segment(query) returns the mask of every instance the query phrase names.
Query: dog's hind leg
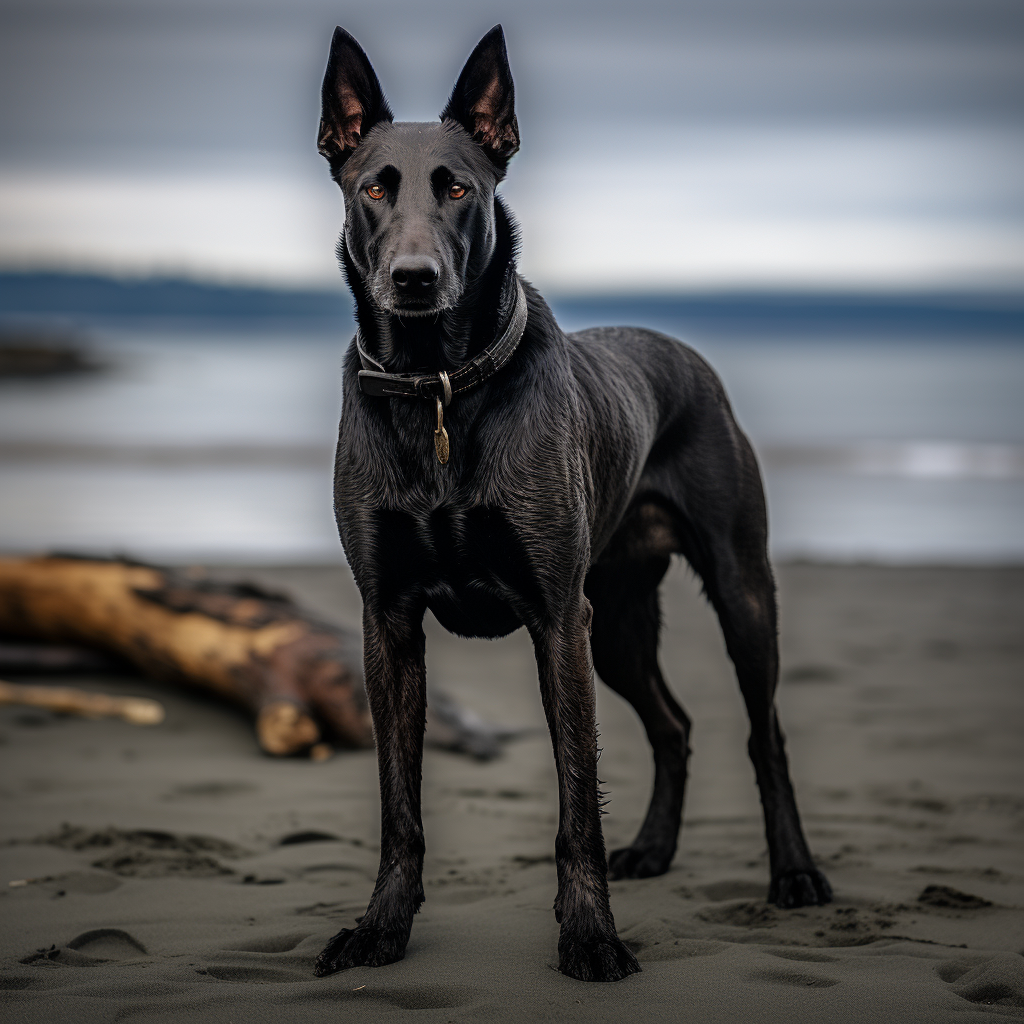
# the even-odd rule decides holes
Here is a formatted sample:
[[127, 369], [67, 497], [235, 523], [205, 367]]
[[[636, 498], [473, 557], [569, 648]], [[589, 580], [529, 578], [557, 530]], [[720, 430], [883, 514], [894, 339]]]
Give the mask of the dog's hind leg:
[[775, 584], [767, 553], [767, 517], [756, 459], [746, 439], [737, 432], [736, 444], [724, 458], [709, 452], [705, 461], [721, 484], [716, 490], [710, 479], [703, 490], [704, 501], [692, 503], [678, 525], [685, 555], [703, 580], [709, 598], [719, 618], [729, 656], [733, 662], [750, 722], [749, 749], [764, 812], [771, 878], [768, 900], [784, 908], [830, 903], [833, 894], [826, 878], [814, 865], [799, 818], [781, 730], [774, 701], [779, 669]]
[[686, 783], [690, 719], [672, 696], [663, 678], [658, 661], [660, 622], [658, 586], [670, 563], [665, 555], [642, 562], [598, 563], [590, 569], [584, 589], [595, 610], [591, 640], [595, 669], [605, 683], [631, 704], [640, 718], [653, 749], [655, 769], [653, 793], [644, 822], [630, 846], [612, 852], [609, 857], [609, 875], [614, 879], [648, 877], [665, 873], [676, 850]]
[[814, 865], [801, 826], [790, 777], [784, 743], [774, 701], [778, 670], [774, 584], [766, 558], [758, 565], [742, 564], [731, 549], [714, 554], [708, 589], [722, 626], [728, 652], [734, 664], [751, 725], [748, 749], [754, 767], [764, 812], [771, 876], [769, 901], [785, 908], [823, 904], [831, 901], [831, 889], [825, 877]]
[[315, 973], [320, 976], [354, 966], [380, 966], [400, 960], [404, 955], [414, 916], [424, 898], [422, 879], [424, 843], [421, 815], [421, 767], [426, 708], [425, 697], [425, 641], [421, 625], [423, 608], [392, 608], [389, 615], [372, 612], [369, 601], [364, 605], [363, 628], [366, 689], [373, 720], [379, 771], [381, 799], [381, 847], [379, 874], [366, 912], [356, 929], [344, 929], [332, 938], [316, 960]]

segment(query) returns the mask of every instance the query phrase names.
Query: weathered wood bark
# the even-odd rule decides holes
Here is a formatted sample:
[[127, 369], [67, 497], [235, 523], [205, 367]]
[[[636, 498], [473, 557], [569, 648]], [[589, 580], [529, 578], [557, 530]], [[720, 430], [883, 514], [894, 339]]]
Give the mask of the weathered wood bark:
[[185, 573], [126, 562], [57, 557], [23, 559], [0, 559], [0, 635], [16, 639], [78, 644], [115, 654], [143, 672], [168, 681], [211, 690], [255, 714], [258, 740], [267, 754], [286, 755], [309, 749], [322, 738], [344, 746], [372, 746], [371, 724], [362, 684], [360, 635], [317, 620], [286, 598], [252, 586], [191, 579]]

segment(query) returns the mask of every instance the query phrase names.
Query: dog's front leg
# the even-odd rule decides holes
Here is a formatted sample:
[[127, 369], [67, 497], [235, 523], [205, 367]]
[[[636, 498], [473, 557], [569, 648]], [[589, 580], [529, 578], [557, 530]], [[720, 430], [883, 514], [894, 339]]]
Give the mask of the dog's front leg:
[[422, 627], [423, 608], [389, 608], [386, 613], [371, 609], [368, 601], [364, 609], [363, 627], [366, 688], [374, 725], [381, 793], [381, 856], [377, 880], [365, 915], [356, 929], [344, 929], [332, 938], [316, 961], [315, 974], [322, 976], [351, 966], [380, 966], [400, 960], [404, 955], [414, 915], [423, 901], [422, 872], [424, 844], [421, 816], [421, 777], [423, 736], [425, 721], [425, 642]]
[[555, 848], [558, 886], [554, 912], [561, 925], [559, 944], [559, 971], [583, 981], [616, 981], [641, 970], [634, 956], [617, 937], [609, 901], [605, 847], [601, 828], [597, 770], [597, 741], [594, 686], [589, 637], [592, 609], [581, 592], [558, 622], [533, 630], [543, 703], [552, 740], [558, 777], [560, 816]]

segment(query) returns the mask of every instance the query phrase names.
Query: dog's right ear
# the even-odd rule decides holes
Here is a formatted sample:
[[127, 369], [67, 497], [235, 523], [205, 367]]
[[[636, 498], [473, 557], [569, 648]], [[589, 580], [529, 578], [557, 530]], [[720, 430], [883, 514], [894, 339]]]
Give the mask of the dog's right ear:
[[364, 51], [349, 33], [338, 26], [333, 35], [330, 53], [322, 88], [322, 113], [318, 136], [318, 150], [330, 162], [332, 171], [336, 172], [352, 153], [371, 128], [383, 121], [392, 122], [393, 115], [376, 76]]

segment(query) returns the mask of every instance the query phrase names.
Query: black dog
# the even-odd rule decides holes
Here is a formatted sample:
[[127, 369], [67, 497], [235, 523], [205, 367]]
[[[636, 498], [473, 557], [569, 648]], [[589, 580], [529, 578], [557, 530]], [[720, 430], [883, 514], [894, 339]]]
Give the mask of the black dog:
[[[395, 123], [364, 51], [348, 33], [336, 29], [325, 79], [319, 146], [345, 196], [346, 222], [338, 252], [355, 298], [359, 331], [345, 361], [343, 409], [336, 465], [336, 506], [341, 539], [364, 602], [365, 673], [378, 750], [382, 807], [381, 861], [365, 918], [332, 938], [316, 963], [318, 975], [357, 965], [382, 965], [401, 959], [423, 894], [420, 795], [425, 693], [423, 616], [428, 607], [450, 632], [473, 637], [500, 637], [525, 624], [534, 643], [559, 780], [560, 819], [556, 840], [560, 970], [577, 979], [611, 981], [640, 970], [615, 933], [606, 879], [665, 873], [676, 849], [687, 770], [689, 719], [670, 693], [658, 668], [659, 586], [673, 552], [682, 554], [700, 576], [719, 618], [751, 721], [750, 750], [764, 809], [771, 871], [770, 900], [785, 908], [828, 902], [830, 886], [814, 865], [802, 833], [773, 700], [778, 672], [774, 583], [766, 552], [766, 513], [758, 465], [715, 374], [695, 352], [670, 337], [630, 327], [563, 334], [544, 301], [515, 271], [516, 232], [495, 190], [520, 142], [503, 32], [496, 26], [472, 53], [437, 124]], [[638, 711], [654, 750], [656, 769], [651, 807], [633, 844], [606, 857], [599, 816], [593, 669]]]

